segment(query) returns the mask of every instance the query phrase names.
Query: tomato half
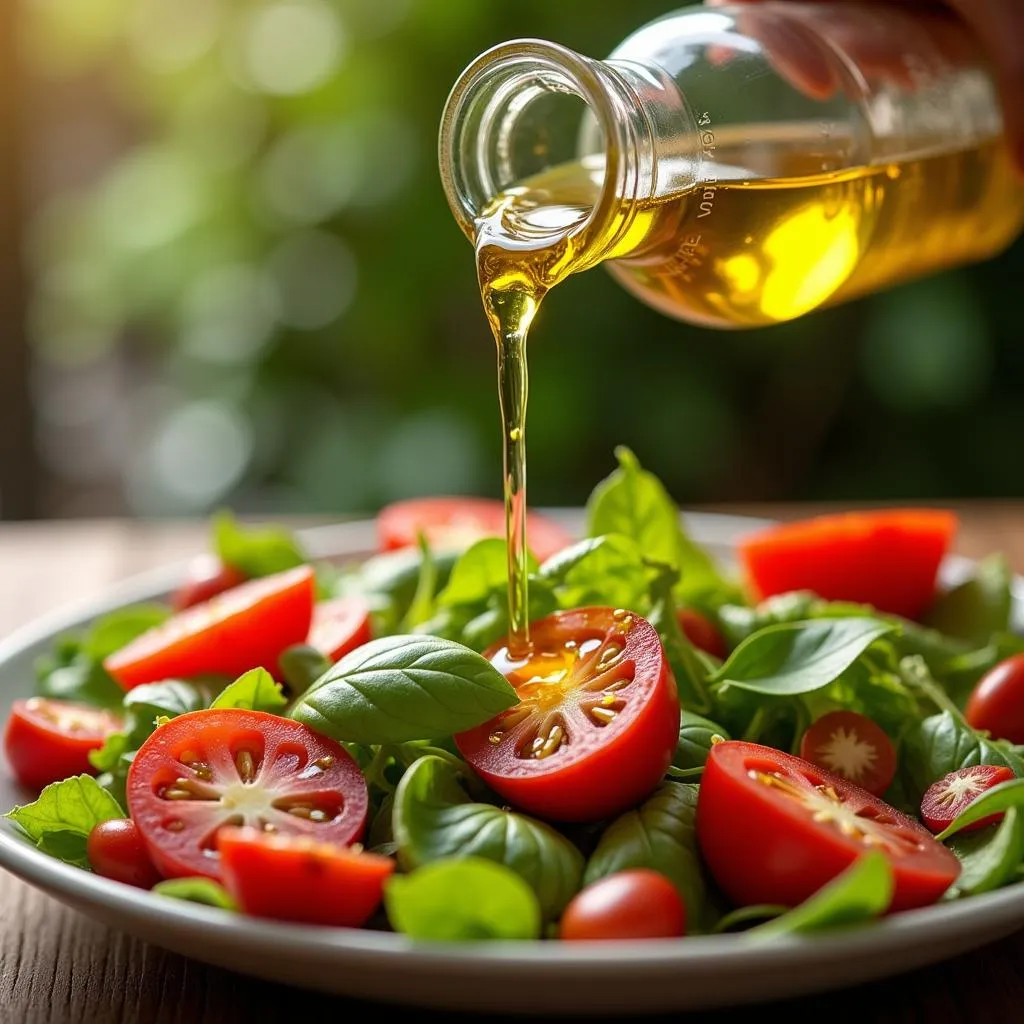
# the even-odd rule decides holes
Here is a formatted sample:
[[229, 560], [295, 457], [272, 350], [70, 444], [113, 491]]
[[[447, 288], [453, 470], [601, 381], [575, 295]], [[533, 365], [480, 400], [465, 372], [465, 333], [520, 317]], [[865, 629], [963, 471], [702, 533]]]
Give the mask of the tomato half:
[[805, 760], [834, 773], [877, 796], [881, 796], [888, 788], [895, 774], [896, 766], [895, 748], [886, 733], [875, 723], [864, 716], [852, 711], [838, 710], [829, 713], [814, 721], [801, 738], [800, 756]]
[[381, 903], [384, 884], [395, 870], [395, 863], [391, 858], [317, 841], [308, 837], [270, 835], [253, 828], [225, 828], [218, 835], [223, 883], [244, 912], [265, 918], [314, 924], [354, 927], [362, 927]]
[[999, 663], [981, 678], [973, 690], [966, 706], [965, 713], [967, 720], [974, 728], [989, 731], [994, 738], [1005, 739], [1016, 744], [1024, 743], [1024, 654], [1018, 654]]
[[103, 877], [145, 889], [151, 888], [161, 880], [161, 876], [153, 864], [138, 827], [131, 819], [122, 818], [107, 820], [96, 825], [89, 834], [87, 841], [87, 855], [94, 872]]
[[542, 817], [567, 821], [592, 821], [613, 815], [639, 802], [655, 788], [670, 763], [678, 737], [680, 714], [675, 683], [656, 630], [645, 620], [627, 611], [596, 607], [557, 613], [530, 626], [533, 651], [527, 658], [513, 658], [504, 642], [484, 653], [517, 690], [521, 703], [481, 726], [455, 736], [459, 750], [476, 771], [500, 794], [513, 804]]
[[726, 894], [738, 905], [767, 904], [797, 905], [838, 875], [867, 850], [878, 850], [886, 856], [894, 872], [895, 886], [890, 912], [934, 903], [959, 876], [960, 864], [954, 854], [936, 841], [926, 829], [866, 791], [806, 761], [768, 747], [731, 740], [711, 747], [699, 790], [696, 821], [698, 843], [711, 872]]
[[[965, 767], [950, 773], [931, 785], [922, 797], [921, 816], [928, 829], [936, 833], [941, 832], [978, 797], [988, 789], [1015, 778], [1013, 771], [1005, 766], [981, 764]], [[974, 831], [1000, 820], [1005, 816], [1001, 813], [996, 813], [964, 827], [961, 832]]]
[[773, 526], [742, 539], [737, 546], [739, 558], [759, 598], [795, 590], [809, 590], [826, 599], [868, 603], [879, 610], [916, 619], [934, 600], [938, 569], [959, 524], [954, 513], [941, 510], [915, 509], [850, 512]]
[[205, 602], [245, 582], [247, 577], [238, 570], [223, 563], [213, 555], [205, 555], [193, 560], [187, 568], [186, 577], [171, 597], [171, 605], [176, 612]]
[[712, 656], [721, 660], [725, 659], [728, 653], [725, 639], [716, 625], [702, 613], [690, 608], [680, 608], [677, 613], [678, 622], [684, 634], [693, 646]]
[[310, 566], [303, 566], [242, 584], [202, 604], [179, 613], [161, 625], [149, 630], [106, 659], [103, 666], [124, 689], [170, 678], [190, 678], [204, 674], [220, 674], [232, 679], [257, 666], [275, 672], [279, 657], [286, 647], [305, 642], [311, 625], [315, 595], [314, 572]]
[[[416, 545], [418, 534], [422, 531], [434, 547], [466, 547], [485, 536], [505, 537], [505, 508], [503, 502], [491, 499], [464, 497], [434, 497], [394, 503], [383, 508], [377, 518], [378, 537], [381, 550], [393, 550]], [[574, 542], [573, 536], [558, 523], [536, 512], [527, 512], [527, 540], [529, 548], [539, 560], [543, 561]]]
[[317, 604], [314, 609], [312, 623], [307, 643], [333, 662], [340, 660], [344, 655], [372, 639], [370, 612], [367, 602], [360, 596], [338, 598]]
[[89, 752], [100, 748], [109, 735], [124, 727], [121, 718], [108, 711], [52, 699], [36, 697], [13, 702], [4, 735], [4, 746], [6, 757], [19, 781], [28, 788], [37, 789], [70, 776], [85, 773], [96, 774], [88, 759]]
[[664, 875], [650, 869], [632, 869], [613, 874], [589, 885], [574, 897], [565, 910], [560, 923], [559, 937], [564, 940], [636, 939], [682, 937], [685, 933], [685, 908], [676, 888]]
[[297, 722], [264, 712], [239, 709], [217, 709], [186, 713], [160, 726], [142, 745], [129, 770], [126, 791], [128, 808], [141, 833], [154, 864], [167, 877], [202, 875], [218, 878], [217, 832], [226, 825], [251, 825], [272, 833], [289, 834], [341, 845], [352, 843], [362, 836], [368, 805], [367, 786], [353, 758], [338, 744]]

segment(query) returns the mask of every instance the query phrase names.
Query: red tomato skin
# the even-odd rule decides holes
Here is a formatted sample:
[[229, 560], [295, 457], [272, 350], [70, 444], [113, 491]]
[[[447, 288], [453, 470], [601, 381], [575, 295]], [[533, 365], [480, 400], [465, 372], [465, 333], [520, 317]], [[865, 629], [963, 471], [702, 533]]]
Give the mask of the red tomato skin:
[[[417, 545], [417, 534], [422, 530], [431, 543], [444, 546], [446, 537], [467, 544], [487, 536], [505, 537], [505, 504], [499, 500], [472, 497], [434, 497], [397, 502], [383, 508], [376, 518], [380, 551], [396, 550]], [[539, 513], [531, 511], [527, 515], [527, 540], [529, 549], [541, 563], [574, 542], [573, 536], [558, 523]]]
[[[941, 779], [932, 784], [922, 797], [921, 816], [926, 826], [934, 833], [942, 832], [970, 804], [970, 800], [944, 807], [939, 800], [944, 789], [954, 777], [968, 775], [980, 780], [982, 787], [975, 799], [985, 790], [1012, 779], [1016, 777], [1011, 769], [1005, 766], [985, 765], [974, 765], [949, 773]], [[962, 828], [959, 832], [964, 833], [979, 830], [1002, 819], [1005, 815], [1001, 812], [988, 816]]]
[[809, 590], [828, 600], [842, 600], [869, 604], [882, 611], [913, 619], [919, 617], [934, 600], [937, 572], [957, 530], [958, 520], [950, 511], [926, 509], [899, 509], [842, 513], [773, 526], [740, 540], [737, 554], [758, 599], [794, 590]]
[[[20, 783], [30, 789], [39, 790], [52, 783], [74, 775], [97, 773], [88, 760], [88, 754], [102, 746], [107, 736], [121, 728], [123, 724], [118, 716], [98, 709], [45, 698], [31, 698], [14, 702], [5, 728], [4, 745], [6, 757]], [[67, 714], [78, 716], [91, 727], [73, 732], [63, 729], [52, 717]]]
[[677, 890], [665, 876], [650, 869], [631, 869], [610, 875], [586, 887], [572, 899], [561, 917], [559, 937], [563, 940], [572, 941], [671, 938], [683, 937], [686, 931], [685, 908]]
[[818, 749], [836, 729], [841, 728], [854, 731], [862, 741], [871, 745], [875, 750], [877, 760], [862, 780], [854, 779], [849, 780], [875, 796], [882, 796], [888, 788], [895, 774], [897, 757], [894, 746], [886, 733], [875, 722], [856, 712], [841, 710], [828, 713], [815, 721], [805, 732], [801, 740], [800, 753], [801, 758], [826, 770], [831, 770], [827, 764], [823, 764]]
[[309, 565], [253, 580], [178, 614], [160, 626], [151, 629], [106, 659], [103, 666], [126, 691], [142, 684], [170, 678], [191, 678], [204, 674], [219, 674], [233, 679], [258, 666], [276, 672], [279, 655], [289, 646], [304, 643], [309, 633], [315, 598], [314, 571]]
[[866, 849], [864, 844], [842, 835], [836, 826], [814, 822], [809, 812], [792, 799], [766, 792], [767, 786], [747, 775], [746, 765], [781, 766], [784, 771], [805, 772], [857, 804], [891, 821], [921, 844], [920, 851], [889, 859], [894, 868], [895, 888], [889, 913], [931, 904], [940, 898], [959, 875], [960, 865], [954, 854], [939, 843], [921, 825], [854, 785], [803, 760], [774, 749], [740, 741], [728, 741], [712, 746], [702, 777], [697, 806], [696, 825], [698, 844], [710, 871], [727, 896], [738, 906], [766, 903], [796, 906], [848, 868]]
[[972, 692], [965, 710], [966, 719], [974, 728], [987, 731], [995, 738], [1008, 740], [1015, 744], [1024, 743], [1024, 654], [1018, 654], [999, 663], [981, 678]]
[[[644, 619], [634, 615], [630, 635], [636, 647], [630, 655], [635, 664], [635, 677], [653, 679], [648, 695], [639, 712], [614, 734], [614, 742], [602, 743], [581, 759], [556, 761], [549, 767], [542, 762], [521, 761], [508, 747], [496, 748], [488, 741], [495, 720], [454, 736], [458, 749], [482, 778], [510, 803], [541, 818], [570, 822], [595, 821], [618, 814], [642, 801], [656, 788], [671, 761], [678, 738], [680, 712], [675, 680], [669, 667], [657, 632]], [[531, 625], [531, 635], [538, 636], [553, 622], [566, 632], [593, 633], [593, 621], [611, 622], [612, 608], [585, 608], [556, 614]], [[500, 643], [484, 654], [491, 659], [504, 644]]]
[[720, 660], [724, 660], [728, 653], [726, 643], [722, 634], [715, 624], [703, 614], [691, 608], [680, 608], [677, 613], [679, 624], [684, 634], [693, 646], [710, 655]]
[[177, 612], [205, 602], [245, 582], [247, 578], [242, 572], [223, 563], [214, 556], [208, 555], [193, 560], [188, 567], [185, 579], [171, 597], [171, 607]]
[[253, 828], [225, 828], [218, 834], [218, 847], [221, 855], [223, 883], [245, 913], [271, 919], [329, 926], [362, 927], [382, 902], [384, 884], [396, 868], [391, 858], [303, 839], [270, 836]]
[[315, 605], [308, 641], [308, 645], [319, 651], [332, 662], [337, 662], [346, 654], [372, 640], [370, 609], [366, 601], [358, 596], [335, 598]]
[[136, 824], [130, 818], [108, 820], [97, 825], [91, 831], [87, 840], [87, 855], [94, 872], [103, 877], [144, 889], [150, 889], [163, 878], [151, 861], [145, 844]]

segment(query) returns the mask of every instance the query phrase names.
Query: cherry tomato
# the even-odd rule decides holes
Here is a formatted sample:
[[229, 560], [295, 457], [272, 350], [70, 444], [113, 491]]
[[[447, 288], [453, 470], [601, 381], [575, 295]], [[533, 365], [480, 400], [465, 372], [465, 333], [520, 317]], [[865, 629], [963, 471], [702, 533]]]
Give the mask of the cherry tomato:
[[[937, 833], [942, 831], [981, 794], [994, 786], [1015, 778], [1013, 771], [1005, 766], [981, 764], [962, 768], [948, 774], [930, 786], [922, 798], [921, 818], [930, 830]], [[996, 813], [963, 828], [962, 832], [974, 831], [1003, 818], [1004, 813]]]
[[638, 939], [680, 937], [685, 934], [685, 908], [676, 888], [660, 873], [646, 869], [632, 869], [613, 874], [588, 886], [575, 896], [564, 911], [560, 925], [560, 939], [567, 940]]
[[153, 864], [137, 826], [131, 819], [123, 818], [102, 822], [93, 828], [87, 840], [87, 857], [96, 874], [130, 885], [146, 889], [152, 888], [162, 877]]
[[171, 597], [171, 604], [176, 612], [207, 601], [220, 594], [237, 586], [246, 581], [247, 577], [240, 571], [223, 563], [213, 555], [205, 555], [193, 560], [189, 565], [185, 579]]
[[106, 659], [103, 666], [125, 689], [169, 678], [189, 678], [208, 673], [234, 678], [255, 667], [277, 669], [279, 655], [289, 646], [306, 642], [312, 620], [315, 592], [313, 568], [305, 566], [245, 583], [209, 601], [179, 613], [161, 625], [149, 630]]
[[107, 736], [123, 728], [123, 722], [118, 716], [108, 711], [52, 699], [35, 697], [14, 702], [7, 722], [4, 739], [6, 757], [19, 781], [28, 788], [39, 789], [53, 782], [82, 773], [96, 774], [88, 759], [89, 752], [102, 746]]
[[333, 662], [337, 662], [346, 654], [372, 639], [369, 605], [362, 597], [353, 596], [339, 598], [317, 604], [314, 609], [312, 625], [307, 643]]
[[303, 836], [317, 841], [348, 845], [362, 836], [368, 805], [367, 786], [352, 757], [338, 744], [297, 722], [264, 712], [239, 709], [215, 709], [186, 713], [162, 725], [141, 746], [128, 773], [126, 792], [129, 813], [138, 826], [154, 864], [165, 877], [193, 875], [219, 876], [216, 834], [224, 825], [252, 825], [270, 832]]
[[837, 710], [816, 719], [803, 735], [799, 755], [805, 760], [834, 773], [877, 796], [884, 794], [895, 776], [896, 752], [891, 740], [877, 724], [864, 716], [852, 711]]
[[995, 738], [1008, 740], [1016, 744], [1024, 743], [1024, 654], [1018, 654], [999, 663], [979, 680], [969, 698], [965, 712], [967, 720], [974, 728], [988, 731]]
[[483, 725], [455, 736], [459, 750], [476, 771], [507, 801], [542, 817], [567, 821], [594, 821], [616, 814], [642, 800], [655, 788], [670, 763], [678, 737], [680, 715], [675, 682], [656, 632], [647, 621], [630, 612], [596, 607], [557, 613], [530, 626], [532, 652], [526, 657], [514, 657], [502, 642], [485, 653], [516, 689], [521, 703]]
[[680, 608], [677, 613], [679, 624], [684, 634], [693, 646], [718, 659], [724, 660], [728, 653], [725, 641], [723, 636], [715, 624], [703, 614], [691, 608]]
[[775, 749], [738, 741], [726, 741], [711, 747], [700, 786], [696, 819], [697, 840], [709, 869], [725, 893], [738, 905], [769, 904], [797, 905], [833, 879], [867, 850], [877, 850], [887, 857], [894, 873], [895, 887], [890, 912], [935, 903], [959, 875], [959, 860], [922, 826], [857, 786], [808, 762]]
[[[466, 547], [485, 536], [505, 537], [505, 505], [499, 500], [466, 497], [435, 497], [400, 502], [387, 506], [378, 514], [377, 523], [380, 548], [385, 551], [414, 546], [421, 530], [432, 545], [438, 547]], [[573, 543], [573, 537], [558, 523], [536, 512], [529, 512], [527, 516], [527, 540], [529, 548], [539, 560], [543, 561]]]
[[218, 833], [223, 883], [244, 912], [265, 918], [314, 924], [354, 927], [362, 927], [381, 903], [384, 884], [396, 868], [392, 858], [343, 847], [304, 836], [269, 835], [254, 828], [225, 828]]

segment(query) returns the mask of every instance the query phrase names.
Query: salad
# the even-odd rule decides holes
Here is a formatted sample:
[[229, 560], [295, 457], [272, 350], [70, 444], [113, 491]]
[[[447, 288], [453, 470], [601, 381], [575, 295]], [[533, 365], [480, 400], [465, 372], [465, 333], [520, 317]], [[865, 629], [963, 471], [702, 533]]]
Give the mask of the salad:
[[1024, 876], [1024, 639], [1011, 632], [1011, 574], [999, 555], [978, 562], [970, 579], [941, 589], [936, 574], [957, 530], [955, 515], [926, 509], [847, 513], [761, 529], [739, 543], [735, 578], [688, 537], [665, 487], [624, 448], [617, 469], [596, 487], [587, 505], [585, 538], [572, 538], [558, 523], [531, 512], [530, 652], [509, 650], [501, 503], [453, 498], [399, 503], [378, 516], [380, 553], [352, 566], [311, 562], [288, 530], [242, 528], [228, 512], [213, 518], [213, 554], [198, 564], [168, 602], [126, 607], [59, 641], [37, 667], [36, 696], [15, 702], [3, 738], [9, 769], [38, 796], [5, 815], [25, 839], [53, 857], [122, 883], [244, 914], [330, 926], [390, 929], [423, 940], [581, 940], [677, 937], [733, 931], [741, 942], [852, 924], [1013, 884]]

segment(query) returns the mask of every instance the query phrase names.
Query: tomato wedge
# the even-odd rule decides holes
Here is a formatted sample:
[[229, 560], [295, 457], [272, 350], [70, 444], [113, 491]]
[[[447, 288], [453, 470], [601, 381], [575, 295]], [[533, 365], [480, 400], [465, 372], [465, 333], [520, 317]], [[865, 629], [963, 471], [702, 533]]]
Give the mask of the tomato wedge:
[[218, 835], [223, 883], [244, 912], [265, 918], [314, 924], [353, 927], [363, 926], [382, 901], [384, 884], [395, 870], [395, 863], [391, 858], [317, 841], [308, 837], [269, 835], [254, 828], [225, 828]]
[[13, 702], [4, 735], [4, 746], [6, 757], [19, 781], [28, 788], [37, 789], [70, 776], [85, 773], [96, 774], [87, 757], [90, 752], [101, 747], [110, 734], [123, 728], [123, 722], [118, 716], [108, 711], [53, 699], [34, 697]]
[[179, 613], [161, 625], [146, 632], [106, 659], [103, 666], [124, 689], [170, 678], [190, 678], [204, 674], [219, 674], [233, 679], [256, 666], [275, 672], [279, 656], [286, 647], [305, 642], [311, 625], [315, 595], [314, 572], [310, 566], [303, 566], [242, 584], [202, 604]]
[[896, 751], [887, 734], [875, 723], [864, 716], [852, 711], [838, 710], [829, 713], [814, 721], [804, 734], [801, 741], [800, 755], [803, 759], [838, 775], [877, 796], [884, 794], [892, 781], [896, 768]]
[[1016, 744], [1024, 743], [1024, 654], [1017, 654], [1000, 662], [986, 673], [975, 686], [969, 698], [965, 711], [966, 719], [974, 728], [989, 731], [995, 738], [1008, 740]]
[[739, 541], [738, 556], [759, 599], [794, 590], [809, 590], [828, 600], [843, 600], [868, 604], [880, 610], [910, 618], [920, 616], [934, 600], [938, 567], [951, 544], [959, 522], [954, 514], [944, 510], [914, 509], [854, 512], [826, 516], [770, 527]]
[[959, 860], [922, 826], [857, 786], [808, 762], [772, 748], [739, 741], [726, 741], [711, 747], [700, 786], [696, 822], [698, 844], [712, 874], [727, 895], [739, 906], [758, 904], [797, 905], [850, 866], [867, 849], [879, 850], [886, 856], [894, 872], [895, 888], [889, 912], [927, 905], [938, 900], [959, 875]]
[[[927, 828], [936, 833], [943, 831], [976, 799], [988, 789], [1015, 778], [1013, 771], [1005, 766], [979, 764], [962, 768], [948, 774], [931, 785], [922, 797], [921, 816]], [[975, 831], [1002, 819], [1004, 813], [996, 813], [964, 827], [961, 832]]]
[[189, 564], [185, 579], [171, 597], [171, 606], [176, 612], [205, 602], [245, 582], [247, 578], [242, 572], [223, 563], [213, 555], [205, 555], [195, 559]]
[[639, 802], [657, 786], [672, 758], [678, 735], [680, 713], [675, 683], [657, 633], [647, 621], [628, 611], [596, 607], [557, 613], [531, 625], [532, 654], [524, 658], [514, 657], [503, 642], [484, 653], [517, 690], [521, 703], [479, 727], [454, 737], [463, 756], [494, 790], [511, 803], [539, 816], [562, 821], [594, 821], [613, 815]]
[[362, 598], [355, 596], [334, 599], [317, 604], [314, 609], [308, 644], [333, 662], [340, 660], [344, 655], [372, 639], [369, 604]]
[[[419, 532], [423, 532], [429, 542], [436, 547], [467, 547], [479, 539], [492, 536], [505, 537], [505, 508], [503, 502], [491, 499], [464, 497], [435, 497], [399, 502], [385, 507], [378, 515], [377, 524], [380, 548], [385, 551], [415, 546]], [[529, 549], [542, 562], [574, 542], [573, 536], [558, 523], [536, 512], [529, 512], [527, 516], [527, 538]]]
[[299, 836], [343, 846], [358, 840], [363, 832], [368, 805], [367, 786], [354, 760], [339, 744], [294, 721], [262, 712], [239, 709], [216, 709], [186, 713], [160, 726], [140, 748], [129, 771], [126, 791], [128, 807], [157, 869], [167, 877], [194, 875], [218, 877], [220, 865], [216, 847], [218, 830], [227, 825], [250, 825], [275, 834]]

